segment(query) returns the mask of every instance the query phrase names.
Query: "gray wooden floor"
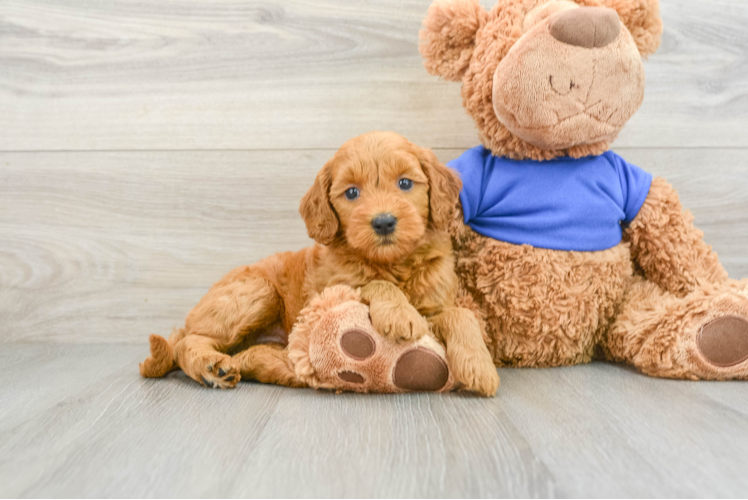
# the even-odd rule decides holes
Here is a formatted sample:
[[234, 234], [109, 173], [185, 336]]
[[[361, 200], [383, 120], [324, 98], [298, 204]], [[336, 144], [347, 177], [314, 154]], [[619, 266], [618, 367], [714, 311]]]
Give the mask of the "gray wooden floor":
[[[417, 48], [418, 28], [431, 0], [161, 0], [157, 2], [65, 0], [0, 1], [0, 496], [44, 497], [231, 496], [559, 496], [746, 496], [748, 492], [748, 383], [680, 383], [651, 379], [619, 366], [600, 364], [556, 370], [503, 370], [499, 396], [488, 401], [464, 395], [361, 396], [286, 389], [243, 382], [235, 392], [208, 391], [177, 374], [155, 382], [140, 379], [136, 364], [146, 356], [148, 333], [167, 334], [222, 273], [275, 252], [309, 245], [296, 205], [317, 171], [345, 139], [370, 130], [394, 130], [435, 151], [445, 162], [478, 143], [474, 126], [462, 109], [459, 85], [434, 79], [423, 70]], [[661, 0], [666, 29], [661, 50], [648, 61], [646, 101], [614, 146], [628, 160], [673, 182], [733, 278], [748, 277], [748, 7], [745, 0]]]
[[359, 497], [556, 497], [744, 496], [748, 490], [746, 459], [748, 447], [748, 401], [745, 384], [681, 382], [651, 379], [614, 365], [600, 364], [552, 370], [499, 370], [503, 381], [500, 396], [487, 400], [460, 394], [407, 396], [338, 394], [243, 383], [235, 391], [211, 391], [192, 383], [179, 373], [162, 380], [142, 380], [134, 367], [145, 351], [142, 346], [87, 344], [13, 344], [2, 347], [0, 366], [0, 496], [48, 497], [202, 496]]

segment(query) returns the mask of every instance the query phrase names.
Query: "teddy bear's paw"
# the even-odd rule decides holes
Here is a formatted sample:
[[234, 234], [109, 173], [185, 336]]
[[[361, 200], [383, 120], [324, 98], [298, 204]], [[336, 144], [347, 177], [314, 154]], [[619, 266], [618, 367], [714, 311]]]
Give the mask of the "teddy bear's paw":
[[745, 297], [748, 298], [748, 279], [744, 279], [739, 282], [737, 282], [737, 284], [738, 292]]
[[239, 367], [232, 357], [221, 353], [216, 353], [205, 357], [201, 361], [204, 368], [195, 379], [204, 386], [210, 388], [227, 389], [235, 387], [241, 378]]
[[333, 287], [320, 294], [302, 313], [289, 338], [288, 354], [298, 378], [311, 387], [345, 391], [385, 393], [399, 393], [411, 391], [447, 391], [454, 388], [454, 380], [448, 368], [444, 348], [429, 334], [416, 341], [397, 342], [389, 336], [381, 335], [373, 326], [369, 307], [358, 300], [358, 297], [338, 293], [338, 289]]
[[687, 378], [714, 380], [748, 380], [748, 298], [736, 291], [731, 290], [710, 300], [706, 314], [695, 316], [692, 324], [686, 329], [686, 333], [679, 349], [682, 354], [675, 353], [672, 358], [676, 364], [683, 362]]

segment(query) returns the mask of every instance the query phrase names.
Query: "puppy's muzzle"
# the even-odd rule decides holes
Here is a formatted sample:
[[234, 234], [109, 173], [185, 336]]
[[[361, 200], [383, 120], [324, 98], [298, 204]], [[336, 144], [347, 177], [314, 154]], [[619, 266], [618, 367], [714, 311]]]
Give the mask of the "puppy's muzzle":
[[385, 213], [376, 215], [371, 222], [371, 224], [375, 232], [380, 236], [384, 236], [392, 234], [395, 230], [397, 222], [397, 218], [389, 213]]

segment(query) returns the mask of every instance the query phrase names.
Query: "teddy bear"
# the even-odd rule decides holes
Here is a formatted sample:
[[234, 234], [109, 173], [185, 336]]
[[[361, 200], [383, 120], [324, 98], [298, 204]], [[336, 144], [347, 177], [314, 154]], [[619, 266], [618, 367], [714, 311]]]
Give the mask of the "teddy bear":
[[461, 83], [463, 105], [476, 124], [481, 144], [447, 165], [458, 171], [464, 184], [457, 213], [450, 227], [465, 304], [481, 318], [496, 366], [551, 367], [586, 363], [595, 358], [630, 364], [649, 376], [697, 380], [748, 379], [748, 281], [732, 281], [680, 202], [676, 190], [662, 178], [656, 178], [609, 150], [617, 135], [644, 101], [643, 59], [657, 51], [663, 30], [657, 0], [500, 0], [488, 11], [476, 0], [437, 0], [430, 6], [420, 34], [420, 51], [427, 71], [444, 79]]

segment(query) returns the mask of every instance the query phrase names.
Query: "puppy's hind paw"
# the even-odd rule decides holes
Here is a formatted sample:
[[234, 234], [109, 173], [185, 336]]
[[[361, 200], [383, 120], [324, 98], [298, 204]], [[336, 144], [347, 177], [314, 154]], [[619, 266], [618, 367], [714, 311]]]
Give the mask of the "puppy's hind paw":
[[234, 388], [241, 378], [239, 367], [233, 358], [226, 355], [220, 354], [220, 358], [215, 359], [208, 361], [204, 370], [200, 375], [200, 383], [206, 387], [211, 388], [225, 389]]

